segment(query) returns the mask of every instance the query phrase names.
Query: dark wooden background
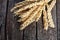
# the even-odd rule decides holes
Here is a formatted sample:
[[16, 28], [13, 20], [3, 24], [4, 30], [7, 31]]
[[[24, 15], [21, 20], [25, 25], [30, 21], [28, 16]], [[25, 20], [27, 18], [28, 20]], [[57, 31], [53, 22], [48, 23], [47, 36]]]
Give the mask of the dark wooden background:
[[30, 25], [28, 25], [30, 26], [25, 29], [21, 31], [19, 29], [18, 31], [18, 26], [19, 26], [17, 22], [16, 23], [16, 18], [14, 17], [10, 11], [12, 7], [13, 7], [15, 3], [17, 3], [21, 1], [24, 1], [22, 0], [0, 0], [0, 40], [58, 40], [56, 39], [60, 40], [60, 26], [59, 28], [60, 24], [60, 6], [59, 8], [60, 4], [60, 0], [57, 0], [57, 3], [55, 7], [53, 8], [52, 13], [54, 22], [56, 27], [54, 29], [50, 28], [49, 27], [48, 31], [44, 31], [43, 26], [43, 24], [42, 17], [37, 23], [35, 22]]

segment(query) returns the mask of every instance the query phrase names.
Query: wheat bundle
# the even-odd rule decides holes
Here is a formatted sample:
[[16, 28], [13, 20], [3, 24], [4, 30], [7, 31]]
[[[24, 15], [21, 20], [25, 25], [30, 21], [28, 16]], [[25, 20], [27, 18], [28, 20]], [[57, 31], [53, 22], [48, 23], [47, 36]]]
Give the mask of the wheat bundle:
[[[41, 17], [42, 14], [43, 16], [43, 20], [44, 26], [44, 30], [48, 30], [48, 26], [52, 27], [53, 29], [55, 26], [52, 18], [51, 11], [54, 6], [56, 2], [56, 0], [27, 0], [20, 2], [16, 4], [15, 5], [11, 10], [11, 13], [12, 11], [15, 15], [15, 16], [22, 17], [18, 20], [16, 21], [21, 22], [23, 23], [21, 24], [19, 29], [21, 30], [25, 29], [28, 25], [35, 21], [38, 22], [38, 21]], [[18, 15], [19, 15], [20, 16], [18, 16]]]

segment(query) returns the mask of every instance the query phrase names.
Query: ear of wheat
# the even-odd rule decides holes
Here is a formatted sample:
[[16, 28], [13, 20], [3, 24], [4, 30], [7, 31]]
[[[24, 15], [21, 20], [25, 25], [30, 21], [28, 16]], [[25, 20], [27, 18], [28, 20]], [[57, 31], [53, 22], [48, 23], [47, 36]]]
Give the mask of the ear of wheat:
[[[46, 30], [48, 30], [48, 26], [50, 26], [52, 28], [56, 27], [55, 26], [52, 18], [51, 11], [54, 6], [56, 2], [56, 0], [26, 0], [21, 2], [20, 2], [16, 4], [15, 5], [11, 10], [11, 12], [13, 12], [15, 16], [21, 17], [19, 20], [16, 21], [20, 22], [24, 22], [21, 24], [19, 29], [21, 30], [25, 29], [28, 25], [35, 21], [38, 22], [38, 21], [41, 17], [42, 13], [43, 15], [44, 28]], [[18, 15], [19, 15], [20, 16], [18, 16]]]

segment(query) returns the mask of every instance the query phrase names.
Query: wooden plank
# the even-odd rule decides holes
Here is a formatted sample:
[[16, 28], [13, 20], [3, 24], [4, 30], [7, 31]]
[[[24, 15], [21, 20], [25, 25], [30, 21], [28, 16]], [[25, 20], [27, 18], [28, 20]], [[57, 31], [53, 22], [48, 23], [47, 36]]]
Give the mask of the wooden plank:
[[6, 17], [6, 11], [7, 7], [6, 9], [7, 5], [7, 0], [0, 0], [0, 40], [5, 40], [6, 39], [5, 32], [6, 31], [5, 28], [5, 24], [6, 22], [5, 23], [6, 19], [5, 21]]
[[37, 24], [37, 40], [42, 40], [43, 38], [42, 34], [43, 35], [42, 33], [43, 29], [42, 18], [42, 16], [39, 21], [35, 24]]
[[28, 26], [24, 31], [24, 40], [36, 40], [36, 22], [34, 22]]
[[11, 12], [10, 13], [11, 8], [13, 8], [15, 3], [22, 1], [23, 0], [9, 0], [8, 6], [8, 10], [7, 19], [7, 28], [6, 26], [7, 34], [7, 40], [23, 40], [23, 31], [19, 31], [18, 28], [19, 26], [17, 22], [16, 21], [16, 16], [15, 18]]
[[60, 40], [60, 0], [58, 0], [57, 3], [57, 21], [58, 33], [58, 40]]
[[52, 11], [52, 14], [54, 22], [56, 27], [54, 29], [50, 28], [49, 27], [48, 31], [46, 31], [43, 29], [43, 25], [42, 22], [43, 24], [42, 20], [38, 21], [37, 24], [37, 39], [40, 40], [57, 40], [57, 30], [56, 17], [56, 6], [55, 6]]

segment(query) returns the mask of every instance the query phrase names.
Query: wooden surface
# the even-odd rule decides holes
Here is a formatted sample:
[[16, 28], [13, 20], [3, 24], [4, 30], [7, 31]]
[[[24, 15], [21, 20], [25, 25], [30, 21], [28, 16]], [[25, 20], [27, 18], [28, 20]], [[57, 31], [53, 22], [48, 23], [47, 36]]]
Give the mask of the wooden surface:
[[[58, 3], [57, 3], [57, 9], [56, 9], [56, 6], [53, 8], [53, 10], [52, 10], [52, 16], [53, 16], [53, 19], [56, 27], [54, 29], [50, 28], [48, 29], [48, 31], [46, 31], [43, 29], [43, 21], [42, 21], [42, 16], [39, 21], [36, 23], [36, 22], [34, 22], [31, 24], [27, 28], [21, 31], [17, 29], [19, 28], [19, 24], [16, 22], [16, 18], [13, 16], [13, 14], [10, 12], [11, 8], [14, 6], [14, 4], [24, 0], [0, 0], [0, 40], [57, 40], [57, 36], [59, 40], [60, 40], [60, 32], [59, 31], [60, 31], [60, 27], [59, 26], [60, 26], [60, 9], [59, 9], [60, 8], [59, 5], [60, 5], [60, 1], [57, 1]], [[56, 10], [57, 10], [57, 11]], [[58, 34], [58, 35], [57, 35]]]
[[58, 26], [57, 30], [58, 36], [58, 40], [60, 40], [60, 10], [59, 12], [60, 8], [60, 0], [58, 0], [57, 3], [57, 26]]

